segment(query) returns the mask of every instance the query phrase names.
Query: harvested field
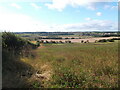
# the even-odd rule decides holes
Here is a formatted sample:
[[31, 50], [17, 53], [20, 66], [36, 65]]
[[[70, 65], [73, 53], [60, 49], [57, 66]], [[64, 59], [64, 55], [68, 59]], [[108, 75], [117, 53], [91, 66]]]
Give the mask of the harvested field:
[[69, 40], [74, 43], [80, 43], [82, 40], [85, 41], [89, 40], [89, 42], [95, 42], [96, 40], [107, 39], [118, 38], [120, 37], [95, 37], [97, 38], [92, 38], [80, 39], [56, 39], [58, 40], [54, 39], [42, 39], [45, 41], [59, 41], [57, 42], [61, 41], [64, 42], [68, 40]]

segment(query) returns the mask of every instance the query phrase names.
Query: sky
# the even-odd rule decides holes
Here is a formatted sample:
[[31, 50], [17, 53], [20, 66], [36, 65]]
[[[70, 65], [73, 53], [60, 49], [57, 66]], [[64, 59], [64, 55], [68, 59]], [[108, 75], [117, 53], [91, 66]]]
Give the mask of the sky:
[[28, 0], [24, 1], [16, 0], [1, 0], [0, 3], [0, 31], [20, 32], [73, 32], [77, 31], [81, 32], [86, 31], [117, 31], [118, 29], [118, 8], [119, 8], [117, 0]]

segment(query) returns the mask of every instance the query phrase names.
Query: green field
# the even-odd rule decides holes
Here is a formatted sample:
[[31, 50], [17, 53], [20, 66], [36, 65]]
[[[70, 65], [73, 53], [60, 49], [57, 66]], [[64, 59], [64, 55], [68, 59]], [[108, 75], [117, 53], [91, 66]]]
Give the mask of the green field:
[[35, 78], [36, 76], [34, 75], [30, 78], [29, 79], [33, 87], [37, 88], [41, 87], [50, 88], [96, 88], [94, 87], [101, 88], [111, 88], [118, 87], [118, 41], [114, 41], [116, 42], [108, 43], [84, 43], [62, 44], [59, 45], [55, 44], [45, 44], [43, 48], [39, 48], [34, 51], [35, 57], [34, 59], [30, 57], [28, 58], [22, 58], [22, 62], [23, 61], [29, 64], [34, 67], [35, 70], [40, 72], [41, 75], [43, 75], [42, 80], [41, 78], [39, 82], [39, 78]]

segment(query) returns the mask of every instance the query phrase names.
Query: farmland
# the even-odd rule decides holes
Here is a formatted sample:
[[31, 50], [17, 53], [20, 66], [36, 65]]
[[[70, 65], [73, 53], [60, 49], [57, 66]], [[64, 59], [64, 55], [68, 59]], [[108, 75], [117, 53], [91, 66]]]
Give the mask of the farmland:
[[19, 0], [15, 0], [12, 2], [10, 2], [14, 0], [1, 0], [0, 7], [0, 21], [1, 55], [1, 66], [0, 70], [2, 75], [0, 75], [0, 88], [3, 90], [12, 89], [10, 90], [19, 89], [43, 89], [55, 89], [59, 88], [71, 89], [93, 89], [97, 90], [104, 88], [109, 90], [115, 90], [119, 89], [120, 85], [120, 75], [119, 62], [120, 54], [119, 56], [120, 48], [119, 50], [120, 42], [120, 24], [118, 19], [120, 6], [119, 0], [57, 0], [24, 0], [26, 1]]
[[118, 38], [119, 36], [119, 32], [22, 32], [24, 33], [17, 32], [19, 33], [14, 33], [17, 35], [21, 37], [22, 38], [32, 41], [32, 42], [37, 41], [43, 40], [44, 42], [46, 41], [50, 41], [48, 42], [53, 41], [57, 42], [61, 41], [63, 42], [67, 41], [70, 41], [74, 43], [80, 43], [82, 41], [86, 41], [88, 40], [89, 42], [93, 42], [103, 39], [107, 39]]
[[[69, 44], [48, 44], [44, 45], [44, 48], [37, 48], [39, 49], [35, 50], [36, 54], [36, 57], [33, 61], [32, 59], [22, 58], [23, 61], [33, 66], [37, 71], [41, 72], [40, 75], [44, 75], [40, 77], [42, 78], [36, 76], [36, 74], [32, 74], [34, 75], [30, 78], [33, 80], [36, 80], [37, 86], [33, 85], [33, 87], [37, 87], [38, 88], [42, 86], [42, 87], [53, 88], [96, 88], [113, 88], [118, 87], [118, 41], [114, 41], [116, 42], [108, 43], [90, 43], [84, 44], [79, 43]], [[39, 82], [40, 79], [41, 81], [41, 85], [37, 82]]]
[[[42, 39], [32, 40], [28, 39], [32, 37], [27, 38], [28, 41], [26, 41], [26, 38], [22, 39], [17, 35], [12, 34], [8, 33], [5, 33], [3, 40], [3, 60], [3, 87], [6, 88], [15, 88], [13, 87], [20, 88], [18, 87], [27, 88], [117, 88], [118, 86], [118, 74], [119, 76], [118, 69], [118, 51], [119, 39], [117, 40], [118, 37], [94, 37], [81, 39], [66, 39], [72, 41], [72, 43], [53, 43], [49, 41], [53, 40], [53, 41], [57, 39], [46, 39], [50, 42], [48, 43], [40, 42], [38, 41]], [[83, 41], [89, 40], [89, 43], [80, 43], [80, 40], [85, 40]], [[95, 42], [95, 40], [102, 40], [100, 39], [104, 39], [102, 42]], [[12, 44], [11, 45], [11, 41], [16, 43]], [[9, 40], [8, 37], [13, 37]], [[6, 41], [7, 40], [10, 42], [6, 43]], [[116, 39], [112, 41], [112, 38]], [[108, 40], [104, 40], [106, 39], [110, 39]], [[21, 47], [23, 48], [18, 48]]]
[[[93, 37], [90, 38], [90, 37], [89, 38], [84, 38], [84, 39], [58, 39], [56, 40], [56, 39], [40, 39], [40, 40], [44, 40], [44, 41], [56, 41], [58, 42], [61, 41], [64, 42], [68, 40], [74, 43], [81, 43], [81, 41], [83, 40], [83, 41], [87, 41], [88, 40], [89, 42], [95, 42], [96, 40], [98, 41], [98, 40], [101, 40], [101, 39], [112, 39], [112, 38], [118, 38], [118, 37], [97, 37], [97, 38], [93, 38]], [[38, 39], [39, 40], [39, 39]]]

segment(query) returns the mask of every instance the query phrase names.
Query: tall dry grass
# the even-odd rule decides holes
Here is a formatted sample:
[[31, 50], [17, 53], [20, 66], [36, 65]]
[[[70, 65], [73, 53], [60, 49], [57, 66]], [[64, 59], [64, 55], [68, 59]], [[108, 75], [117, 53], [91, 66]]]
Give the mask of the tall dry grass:
[[52, 77], [51, 80], [45, 82], [44, 87], [55, 88], [114, 88], [118, 87], [118, 42], [114, 42], [110, 43], [97, 43], [79, 44], [63, 44], [59, 45], [53, 44], [46, 44], [44, 48], [37, 49], [36, 51], [37, 55], [35, 59], [33, 60], [26, 60], [26, 62], [30, 64], [35, 68], [39, 70], [42, 65], [45, 64], [49, 65], [51, 67], [47, 69], [52, 69], [53, 72], [51, 76]]

